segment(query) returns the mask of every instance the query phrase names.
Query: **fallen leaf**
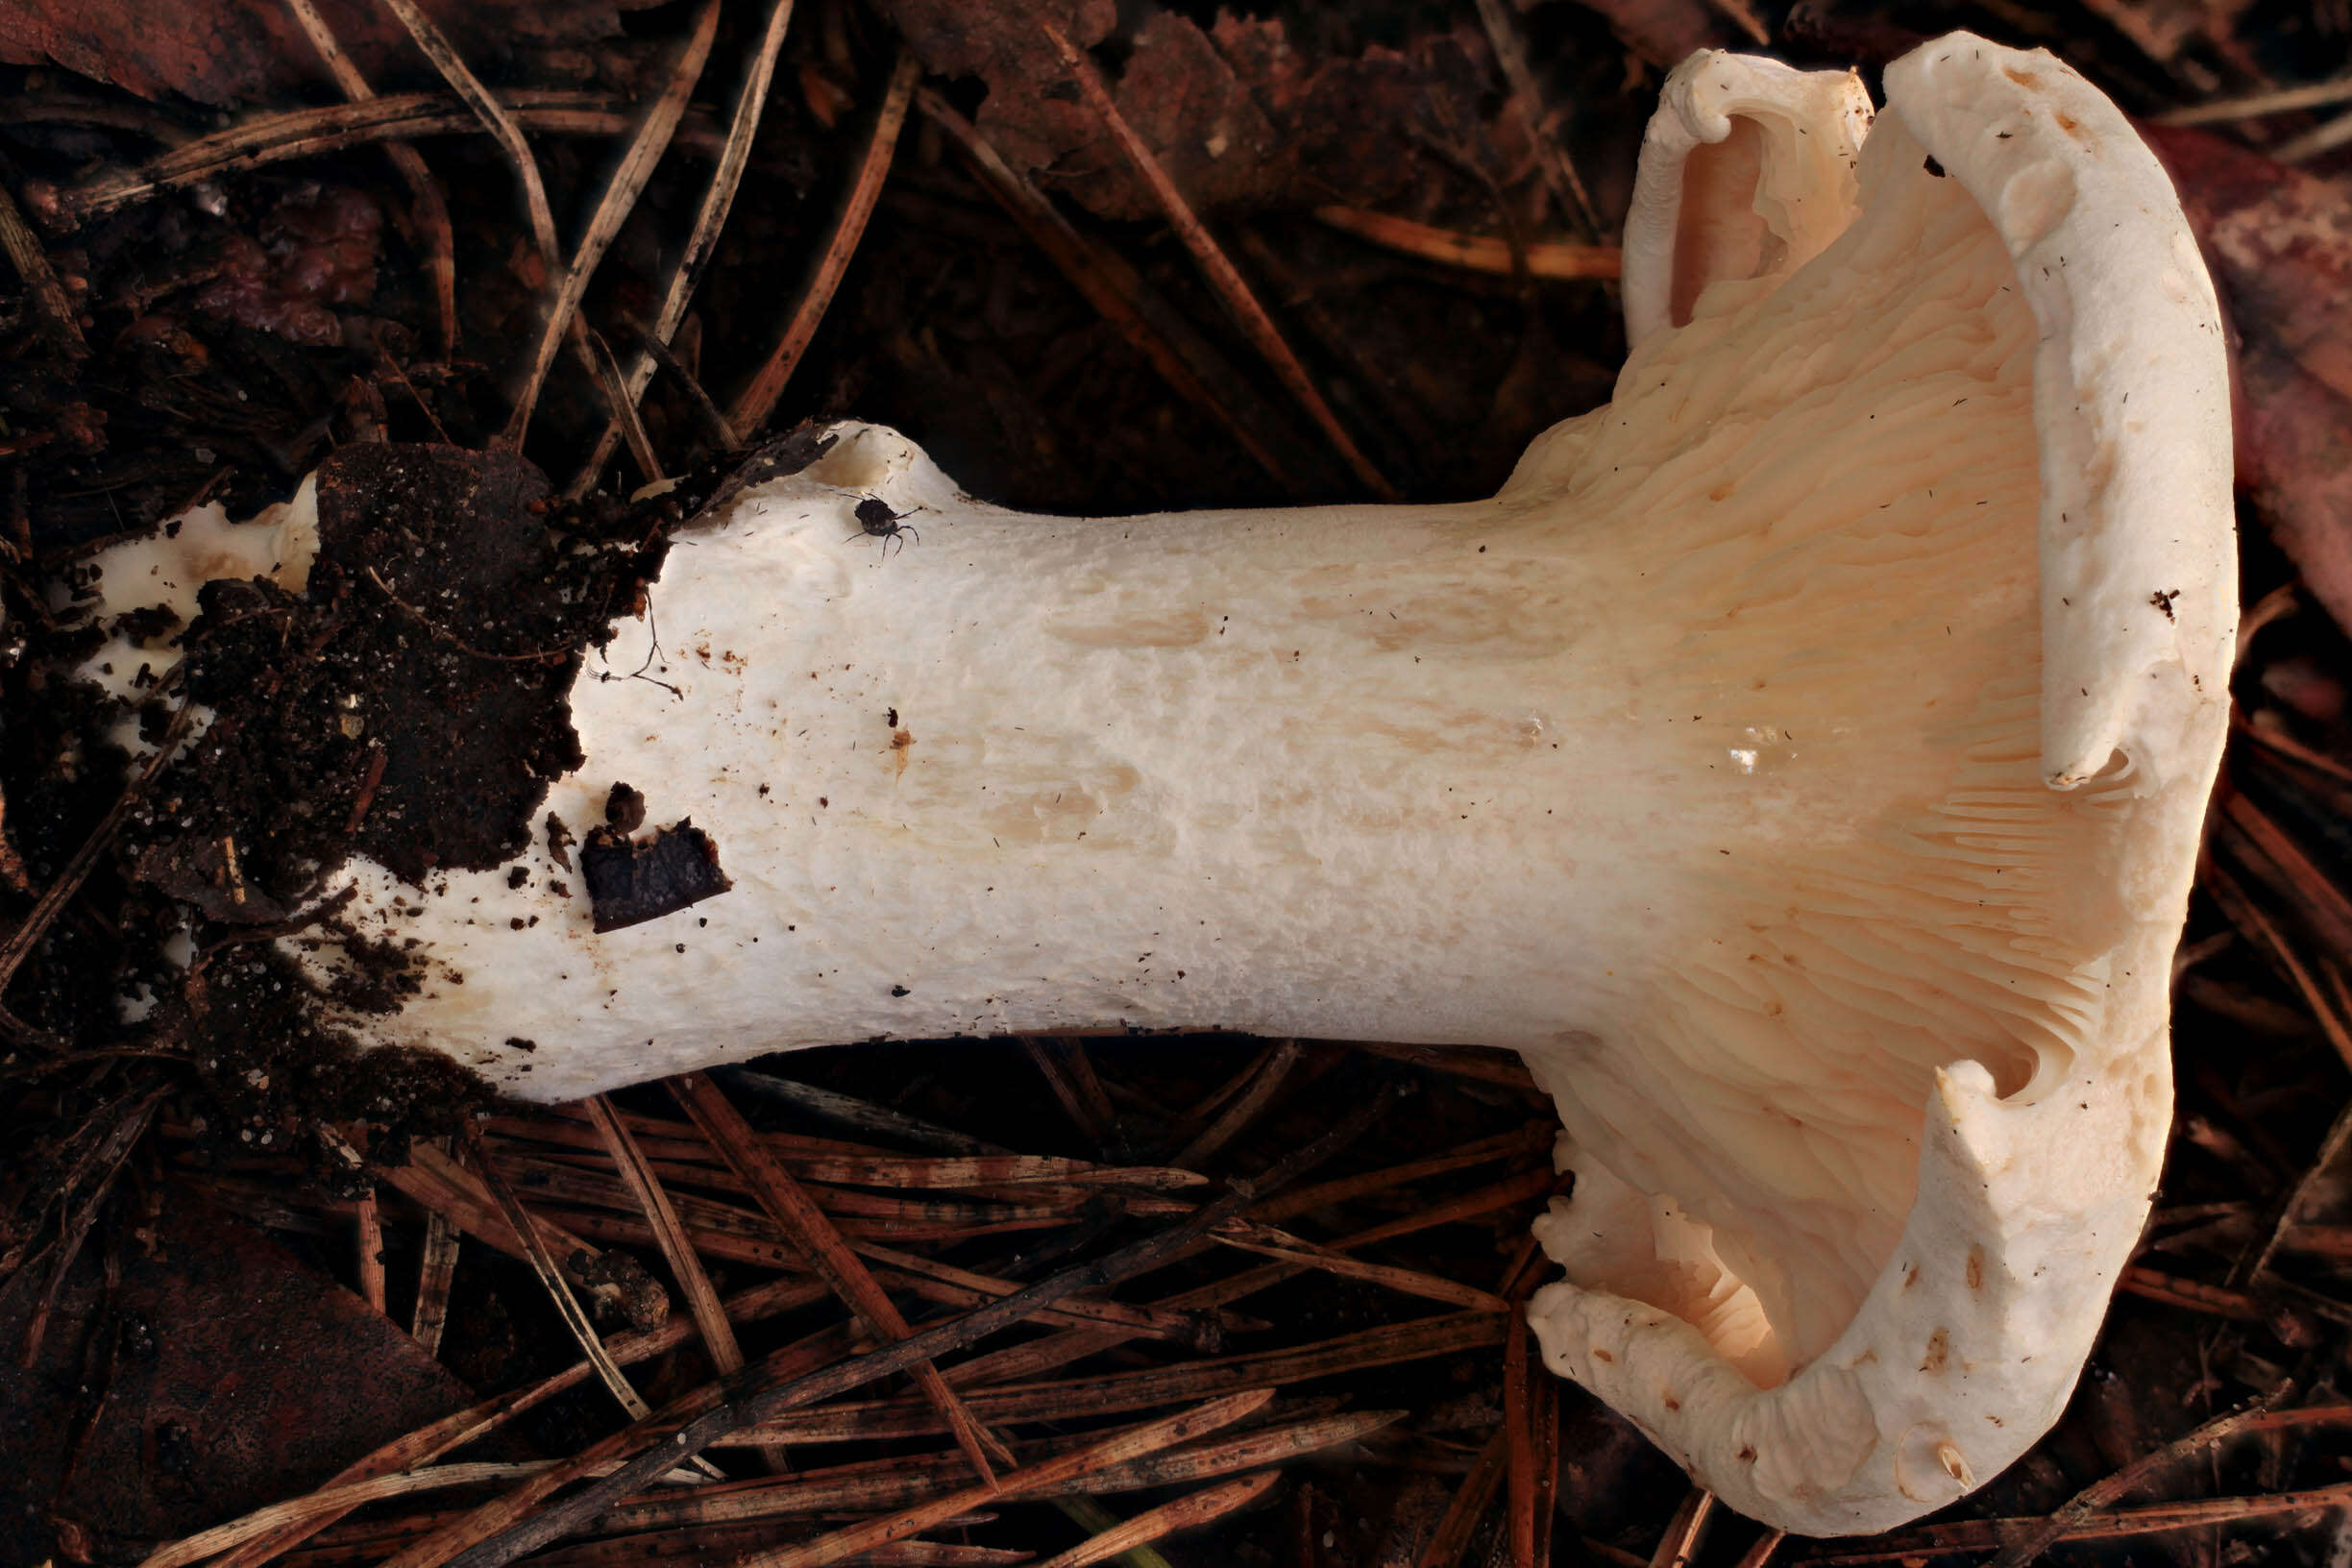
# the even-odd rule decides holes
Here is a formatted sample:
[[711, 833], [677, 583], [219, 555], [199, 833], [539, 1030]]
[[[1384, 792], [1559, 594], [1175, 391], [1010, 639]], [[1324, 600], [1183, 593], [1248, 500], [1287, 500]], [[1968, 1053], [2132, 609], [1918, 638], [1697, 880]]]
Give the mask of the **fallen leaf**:
[[[204, 104], [224, 106], [258, 100], [293, 89], [333, 86], [314, 50], [281, 0], [12, 0], [0, 10], [0, 62], [36, 65], [54, 63], [152, 99], [175, 92]], [[423, 6], [469, 60], [488, 62], [524, 51], [549, 51], [607, 38], [620, 32], [619, 12], [653, 0], [422, 0]], [[318, 0], [319, 9], [354, 63], [373, 81], [395, 67], [426, 68], [391, 11], [369, 0]]]
[[1097, 118], [1079, 98], [1041, 24], [1047, 21], [1082, 49], [1108, 43], [1123, 59], [1110, 86], [1119, 110], [1195, 208], [1212, 214], [1327, 203], [1377, 208], [1415, 185], [1425, 157], [1416, 131], [1454, 140], [1483, 130], [1494, 84], [1485, 47], [1474, 22], [1420, 37], [1402, 50], [1375, 46], [1350, 57], [1309, 57], [1292, 44], [1281, 21], [1219, 15], [1211, 31], [1173, 12], [1135, 7], [1124, 29], [1113, 8], [1096, 0], [1058, 0], [1041, 7], [1023, 0], [878, 0], [928, 69], [938, 75], [979, 77], [990, 88], [974, 122], [1003, 158], [1024, 171], [1049, 170], [1049, 187], [1106, 218], [1130, 221], [1158, 217], [1160, 208]]
[[2352, 630], [2352, 191], [2342, 183], [2288, 167], [2211, 133], [2149, 126], [2144, 132], [2171, 174], [2201, 240], [2237, 339], [2235, 402], [2239, 480], [2264, 523], [2339, 625]]

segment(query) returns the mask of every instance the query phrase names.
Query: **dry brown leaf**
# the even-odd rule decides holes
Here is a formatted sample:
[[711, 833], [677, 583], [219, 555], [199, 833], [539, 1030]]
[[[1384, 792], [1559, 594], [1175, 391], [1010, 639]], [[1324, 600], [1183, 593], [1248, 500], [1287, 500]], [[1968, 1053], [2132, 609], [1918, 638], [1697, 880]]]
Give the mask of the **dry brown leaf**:
[[2343, 183], [2291, 168], [2209, 133], [2152, 126], [2144, 131], [2172, 175], [2203, 244], [2237, 340], [2238, 478], [2271, 534], [2340, 625], [2352, 629], [2352, 190]]
[[1070, 83], [1041, 24], [1047, 22], [1082, 50], [1110, 41], [1124, 55], [1112, 86], [1115, 105], [1196, 208], [1209, 213], [1335, 202], [1377, 208], [1408, 188], [1424, 157], [1413, 132], [1448, 136], [1479, 130], [1493, 83], [1475, 25], [1425, 36], [1402, 51], [1373, 46], [1356, 57], [1310, 59], [1292, 45], [1281, 22], [1220, 15], [1210, 32], [1175, 12], [1145, 7], [1130, 27], [1115, 31], [1115, 8], [1098, 0], [878, 0], [929, 72], [951, 77], [977, 77], [991, 88], [974, 119], [982, 135], [1015, 169], [1050, 171], [1045, 184], [1104, 217], [1130, 221], [1157, 217], [1160, 207]]
[[[208, 105], [225, 106], [331, 83], [311, 45], [281, 0], [10, 0], [0, 11], [0, 61], [36, 65], [53, 63], [152, 99], [174, 92]], [[619, 33], [619, 12], [651, 0], [427, 0], [426, 8], [471, 60], [495, 61], [522, 51], [544, 51], [594, 42]], [[319, 7], [348, 55], [369, 79], [419, 64], [400, 25], [388, 10], [371, 0], [319, 0]]]

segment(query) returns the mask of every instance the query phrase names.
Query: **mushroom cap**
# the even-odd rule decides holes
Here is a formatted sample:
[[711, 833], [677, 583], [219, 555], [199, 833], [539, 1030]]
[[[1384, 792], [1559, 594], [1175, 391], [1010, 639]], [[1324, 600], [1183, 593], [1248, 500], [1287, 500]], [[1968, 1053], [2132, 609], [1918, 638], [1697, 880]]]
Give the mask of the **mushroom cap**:
[[[1731, 1507], [1788, 1531], [1830, 1535], [1888, 1529], [1953, 1500], [2021, 1455], [2061, 1414], [2155, 1189], [2169, 1117], [2168, 976], [2223, 736], [2236, 602], [2226, 369], [2215, 296], [2168, 180], [2115, 106], [2059, 61], [1954, 33], [1896, 61], [1850, 184], [1817, 150], [1855, 125], [1848, 80], [1699, 54], [1675, 72], [1646, 143], [1625, 287], [1633, 353], [1619, 396], [1668, 396], [1716, 346], [1743, 334], [1788, 348], [1803, 321], [1949, 346], [2019, 344], [1990, 382], [2030, 392], [2039, 604], [2019, 585], [2027, 706], [1988, 696], [1939, 799], [1878, 835], [1887, 852], [1873, 870], [1797, 872], [1782, 922], [1756, 890], [1627, 1035], [1529, 1053], [1570, 1128], [1559, 1157], [1579, 1182], [1537, 1231], [1568, 1279], [1538, 1293], [1530, 1311], [1549, 1362], [1631, 1418]], [[1514, 485], [1550, 483], [1582, 460], [1573, 435], [1531, 453]], [[1875, 435], [1822, 460], [1831, 467], [1918, 459]], [[1746, 137], [1745, 164], [1682, 184], [1698, 154]], [[1828, 199], [1801, 208], [1788, 193], [1810, 176]], [[1823, 215], [1842, 201], [1850, 218], [1825, 238]]]

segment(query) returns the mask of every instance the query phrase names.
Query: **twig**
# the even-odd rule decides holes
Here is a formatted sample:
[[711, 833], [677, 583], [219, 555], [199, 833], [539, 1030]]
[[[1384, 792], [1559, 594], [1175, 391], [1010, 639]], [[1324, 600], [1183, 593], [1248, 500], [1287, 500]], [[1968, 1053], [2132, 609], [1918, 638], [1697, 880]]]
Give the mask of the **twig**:
[[1035, 1489], [1143, 1456], [1238, 1420], [1263, 1408], [1274, 1397], [1271, 1388], [1226, 1396], [1173, 1416], [1144, 1424], [1062, 1457], [1009, 1472], [1000, 1482], [952, 1491], [882, 1519], [849, 1527], [810, 1543], [746, 1558], [737, 1568], [821, 1568], [878, 1546], [916, 1534], [941, 1520], [991, 1502], [1017, 1497]]
[[[2242, 1497], [2228, 1497], [2162, 1504], [2091, 1516], [2068, 1526], [2062, 1538], [2070, 1540], [2107, 1539], [2239, 1523], [2284, 1514], [2319, 1514], [2352, 1506], [2352, 1482], [2309, 1490]], [[2044, 1525], [2031, 1517], [1952, 1522], [1878, 1537], [1867, 1547], [1844, 1550], [1833, 1544], [1800, 1560], [1825, 1566], [1914, 1562], [1957, 1552], [1984, 1552], [2021, 1539], [2020, 1531]]]
[[184, 699], [144, 768], [129, 783], [48, 889], [0, 948], [0, 993], [4, 993], [23, 963], [92, 871], [100, 855], [110, 846], [129, 812], [174, 758], [194, 719], [194, 704]]
[[921, 68], [912, 53], [902, 50], [894, 62], [863, 156], [835, 218], [833, 232], [802, 289], [796, 306], [774, 348], [729, 408], [729, 424], [747, 440], [766, 424], [791, 376], [809, 346], [856, 251], [886, 179]]
[[[345, 1468], [325, 1484], [331, 1486], [413, 1468], [497, 1430], [508, 1420], [586, 1381], [595, 1370], [585, 1359], [539, 1382], [477, 1404], [387, 1443]], [[331, 1525], [350, 1509], [337, 1507], [279, 1528], [248, 1543], [209, 1568], [258, 1568]], [[731, 1296], [724, 1305], [732, 1321], [749, 1321], [804, 1307], [822, 1297], [822, 1288], [777, 1281]], [[607, 1346], [614, 1360], [625, 1367], [684, 1345], [697, 1332], [689, 1317], [674, 1316], [658, 1328], [646, 1333], [616, 1335]], [[179, 1542], [154, 1553], [139, 1568], [180, 1568], [195, 1559]]]
[[1050, 24], [1041, 23], [1041, 30], [1057, 50], [1084, 98], [1153, 194], [1167, 220], [1242, 331], [1365, 487], [1383, 500], [1397, 501], [1399, 493], [1347, 432], [1241, 275], [1192, 208], [1164, 166], [1116, 106], [1093, 62]]
[[1259, 1066], [1246, 1087], [1216, 1117], [1169, 1161], [1180, 1167], [1198, 1168], [1254, 1119], [1273, 1098], [1299, 1059], [1300, 1050], [1295, 1038], [1281, 1041]]
[[[726, 1435], [895, 1374], [993, 1334], [1071, 1294], [1096, 1289], [1163, 1265], [1183, 1253], [1211, 1228], [1344, 1148], [1384, 1115], [1394, 1096], [1392, 1089], [1367, 1098], [1334, 1129], [1282, 1161], [1256, 1182], [1242, 1182], [1186, 1220], [1091, 1262], [1060, 1272], [1016, 1294], [873, 1352], [784, 1381], [756, 1385], [712, 1407], [681, 1400], [664, 1419], [636, 1425], [556, 1468], [548, 1485], [526, 1488], [483, 1506], [394, 1560], [387, 1568], [498, 1568], [572, 1531], [614, 1501]], [[633, 1454], [621, 1468], [531, 1514], [553, 1487], [586, 1473], [582, 1466], [609, 1454]]]
[[722, 449], [730, 453], [740, 451], [742, 442], [731, 424], [697, 376], [677, 355], [669, 343], [641, 324], [630, 321], [629, 325], [643, 352], [651, 357], [658, 369], [669, 374], [687, 394], [689, 400], [710, 427]]
[[[603, 255], [624, 225], [670, 142], [708, 58], [718, 26], [719, 0], [706, 0], [663, 91], [647, 113], [604, 190], [575, 253], [565, 261], [551, 248], [547, 257], [558, 274], [520, 393], [498, 444], [520, 452], [541, 389], [559, 346], [577, 325], [577, 307]], [[634, 409], [633, 400], [624, 395], [614, 398], [616, 418]], [[386, 0], [406, 5], [411, 0]]]
[[1225, 361], [1121, 257], [1079, 233], [1027, 178], [1011, 167], [974, 127], [928, 88], [917, 92], [917, 102], [927, 117], [956, 143], [973, 176], [1031, 240], [1129, 344], [1142, 354], [1168, 387], [1217, 421], [1243, 451], [1292, 496], [1306, 498], [1309, 488], [1278, 459], [1254, 423], [1237, 409], [1245, 390]]
[[1740, 1556], [1733, 1568], [1766, 1568], [1787, 1537], [1787, 1531], [1776, 1528], [1767, 1527]]
[[[482, 132], [481, 118], [452, 93], [385, 94], [368, 101], [258, 114], [127, 169], [108, 172], [63, 190], [28, 182], [23, 197], [35, 219], [51, 232], [65, 231], [189, 184], [282, 162], [391, 140]], [[508, 113], [518, 126], [546, 135], [608, 137], [628, 133], [636, 118], [621, 100], [607, 94], [553, 89], [518, 89], [507, 94]], [[677, 140], [682, 150], [714, 157], [722, 148], [716, 132], [690, 122]]]
[[2319, 1147], [2303, 1173], [2276, 1204], [2261, 1246], [2242, 1257], [2226, 1281], [2229, 1286], [2242, 1286], [2260, 1279], [2297, 1219], [2348, 1143], [2352, 1143], [2352, 1102], [2347, 1103], [2331, 1124]]
[[605, 402], [624, 432], [627, 446], [645, 482], [657, 484], [665, 478], [659, 460], [609, 347], [601, 333], [591, 331], [587, 334], [593, 367]]
[[[685, 245], [670, 273], [659, 310], [642, 336], [642, 349], [623, 379], [632, 406], [650, 383], [655, 363], [680, 327], [728, 215], [758, 130], [775, 65], [793, 12], [795, 0], [772, 0], [761, 40], [738, 92], [723, 148]], [[624, 432], [616, 421], [609, 423], [566, 492], [576, 499], [588, 493]], [[724, 443], [731, 451], [741, 444], [730, 424], [710, 405], [725, 431]], [[692, 389], [708, 402], [698, 381]]]
[[1008, 1149], [835, 1090], [745, 1068], [725, 1067], [713, 1069], [713, 1074], [724, 1083], [849, 1128], [901, 1139], [921, 1147], [955, 1155], [1008, 1156]]
[[[1056, 1509], [1073, 1524], [1093, 1535], [1117, 1528], [1121, 1522], [1118, 1516], [1090, 1495], [1055, 1496], [1050, 1500]], [[1166, 1557], [1150, 1545], [1143, 1544], [1129, 1549], [1120, 1556], [1125, 1568], [1175, 1568]]]
[[[1042, 1039], [1023, 1034], [1018, 1038], [1021, 1048], [1044, 1079], [1055, 1097], [1086, 1141], [1099, 1151], [1108, 1148], [1115, 1114], [1105, 1099], [1099, 1100], [1083, 1095], [1072, 1075], [1065, 1072], [1061, 1057]], [[1187, 1163], [1176, 1159], [1169, 1163], [1180, 1165]]]
[[[642, 1531], [675, 1525], [893, 1510], [915, 1504], [962, 1479], [963, 1457], [952, 1451], [857, 1461], [713, 1494], [710, 1488], [680, 1496], [667, 1491], [625, 1501], [595, 1518], [596, 1531]], [[1034, 1491], [1040, 1497], [1104, 1495], [1189, 1484], [1269, 1466], [1359, 1440], [1399, 1421], [1406, 1412], [1392, 1409], [1336, 1414], [1256, 1430], [1175, 1449], [1088, 1473]], [[1023, 1443], [1023, 1461], [1033, 1464], [1046, 1450], [1040, 1445]]]
[[746, 1362], [717, 1294], [688, 1240], [670, 1196], [604, 1095], [597, 1093], [581, 1102], [653, 1233], [656, 1244], [676, 1281], [716, 1371], [723, 1376], [734, 1373]]
[[4, 250], [24, 282], [39, 317], [44, 334], [61, 350], [73, 358], [86, 357], [89, 351], [71, 303], [46, 255], [42, 242], [26, 222], [12, 195], [0, 185], [0, 250]]
[[437, 1356], [445, 1325], [461, 1238], [455, 1226], [438, 1211], [429, 1211], [421, 1252], [418, 1287], [411, 1335], [429, 1356]]
[[2270, 155], [2277, 161], [2290, 164], [2302, 163], [2352, 141], [2352, 115], [2341, 115], [2331, 119], [2314, 130], [2279, 145]]
[[576, 1298], [530, 1216], [494, 1164], [476, 1146], [476, 1161], [482, 1180], [525, 1247], [527, 1259], [551, 1296], [562, 1319], [608, 1391], [637, 1421], [647, 1419], [652, 1412], [613, 1359]]
[[141, 1098], [127, 1109], [94, 1151], [93, 1162], [102, 1172], [78, 1210], [61, 1219], [57, 1253], [46, 1283], [30, 1315], [19, 1364], [30, 1369], [37, 1360], [54, 1306], [88, 1232], [138, 1138], [145, 1132], [168, 1085], [147, 1090]]
[[[876, 1334], [896, 1341], [908, 1340], [913, 1331], [820, 1208], [764, 1146], [723, 1092], [704, 1076], [692, 1072], [670, 1080], [672, 1093], [710, 1142], [833, 1289]], [[1011, 1452], [986, 1434], [927, 1360], [911, 1368], [924, 1395], [940, 1412], [984, 1482], [994, 1482], [992, 1458], [1009, 1460]]]
[[[1510, 243], [1502, 237], [1468, 234], [1365, 209], [1339, 206], [1315, 208], [1314, 216], [1325, 225], [1389, 250], [1444, 265], [1501, 276], [1516, 275]], [[1618, 247], [1537, 240], [1521, 249], [1529, 275], [1555, 281], [1606, 280], [1621, 276], [1622, 254]]]
[[1409, 1269], [1357, 1261], [1273, 1228], [1239, 1219], [1214, 1233], [1217, 1240], [1227, 1245], [1346, 1278], [1354, 1278], [1425, 1299], [1435, 1300], [1480, 1311], [1507, 1312], [1511, 1305], [1501, 1296], [1469, 1286]]
[[1650, 1560], [1651, 1568], [1686, 1568], [1696, 1555], [1710, 1523], [1716, 1500], [1713, 1493], [1702, 1487], [1693, 1487], [1678, 1507]]
[[[964, 1396], [976, 1417], [989, 1422], [1068, 1420], [1152, 1409], [1246, 1388], [1264, 1387], [1494, 1347], [1505, 1340], [1507, 1325], [1498, 1314], [1467, 1311], [1368, 1329], [1300, 1346], [1041, 1383], [970, 1389]], [[799, 1411], [726, 1438], [733, 1447], [748, 1441], [828, 1442], [925, 1435], [943, 1430], [943, 1421], [919, 1399], [893, 1398]]]
[[[1497, 59], [1530, 144], [1541, 152], [1537, 166], [1564, 214], [1589, 235], [1598, 236], [1604, 232], [1595, 206], [1565, 147], [1547, 130], [1547, 99], [1534, 76], [1516, 22], [1500, 0], [1477, 0], [1482, 25]], [[1752, 35], [1759, 43], [1767, 40], [1759, 30]]]
[[386, 1312], [386, 1286], [383, 1235], [375, 1187], [371, 1184], [364, 1188], [356, 1201], [357, 1277], [361, 1298], [380, 1315]]
[[412, 0], [380, 0], [400, 20], [417, 45], [506, 154], [521, 184], [534, 242], [550, 269], [561, 268], [563, 259], [551, 210], [536, 162], [521, 130], [507, 110], [473, 74], [453, 43]]
[[2103, 1480], [2086, 1487], [2036, 1528], [2009, 1541], [1986, 1568], [2023, 1568], [2079, 1525], [2124, 1497], [2139, 1484], [2172, 1464], [2191, 1458], [2249, 1430], [2294, 1390], [2291, 1382], [2284, 1384], [2241, 1409], [2212, 1419], [2173, 1442], [2141, 1457]]
[[2192, 126], [2242, 120], [2311, 109], [2352, 100], [2352, 76], [2331, 81], [2232, 97], [2213, 99], [2196, 105], [2168, 110], [2150, 116], [2155, 124], [2172, 126]]
[[1416, 1559], [1415, 1568], [1457, 1568], [1478, 1524], [1491, 1503], [1508, 1466], [1508, 1432], [1499, 1427], [1484, 1446], [1473, 1467], [1456, 1492], [1432, 1537]]
[[[445, 362], [453, 355], [458, 339], [453, 231], [443, 191], [414, 146], [404, 139], [386, 142], [385, 153], [410, 192], [414, 215], [425, 238], [427, 268], [434, 286], [438, 355]], [[363, 103], [377, 96], [371, 85], [344, 52], [337, 38], [311, 0], [284, 0], [347, 100]]]
[[1085, 1542], [1040, 1564], [1038, 1568], [1085, 1568], [1183, 1530], [1210, 1523], [1253, 1503], [1281, 1479], [1278, 1473], [1267, 1473], [1224, 1483], [1160, 1506], [1095, 1535]]

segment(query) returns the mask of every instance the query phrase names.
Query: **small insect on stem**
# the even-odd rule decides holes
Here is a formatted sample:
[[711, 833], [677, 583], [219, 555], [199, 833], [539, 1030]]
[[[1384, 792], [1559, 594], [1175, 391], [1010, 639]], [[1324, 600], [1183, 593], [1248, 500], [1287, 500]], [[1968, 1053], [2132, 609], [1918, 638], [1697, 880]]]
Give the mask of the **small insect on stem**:
[[896, 513], [879, 497], [868, 497], [858, 502], [853, 514], [861, 526], [861, 532], [846, 537], [851, 540], [863, 537], [875, 537], [882, 541], [882, 556], [887, 560], [890, 543], [895, 538], [902, 552], [909, 536], [920, 543], [919, 533], [901, 520], [913, 513]]

